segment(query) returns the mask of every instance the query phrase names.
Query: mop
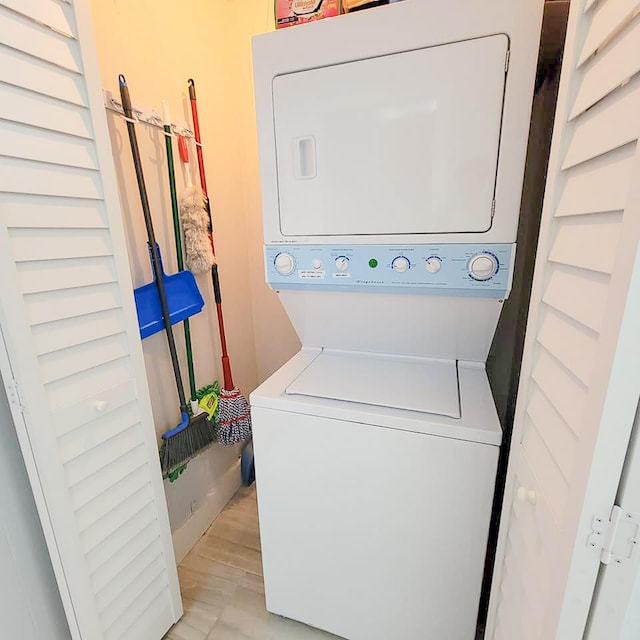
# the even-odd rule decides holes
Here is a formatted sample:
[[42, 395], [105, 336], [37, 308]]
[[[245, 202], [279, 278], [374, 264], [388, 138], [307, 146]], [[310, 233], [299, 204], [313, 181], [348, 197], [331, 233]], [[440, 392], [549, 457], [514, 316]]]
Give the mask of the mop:
[[[206, 208], [204, 195], [199, 187], [194, 186], [189, 165], [189, 156], [187, 144], [185, 137], [181, 135], [178, 139], [179, 154], [181, 159], [186, 186], [180, 198], [178, 209], [173, 212], [175, 234], [179, 269], [182, 258], [182, 244], [180, 240], [180, 226], [183, 233], [187, 267], [194, 273], [200, 273], [209, 272], [215, 263], [215, 259], [208, 236], [208, 216]], [[217, 381], [212, 384], [196, 390], [194, 378], [190, 377], [192, 410], [195, 414], [199, 407], [206, 412], [209, 420], [214, 421], [214, 417], [217, 410], [219, 398], [219, 385]], [[187, 340], [187, 355], [190, 355], [190, 341]]]
[[[211, 268], [211, 272], [221, 346], [224, 384], [218, 399], [217, 418], [215, 428], [217, 440], [224, 445], [232, 445], [245, 440], [251, 436], [251, 420], [249, 403], [233, 382], [230, 360], [227, 349], [218, 270], [218, 265], [214, 262]], [[213, 228], [210, 204], [207, 190], [201, 139], [199, 125], [195, 87], [194, 81], [190, 79], [188, 84], [195, 136], [200, 179], [202, 190], [205, 200], [208, 217], [208, 232], [211, 249], [214, 255]]]
[[125, 116], [147, 234], [149, 249], [154, 277], [157, 288], [165, 331], [180, 405], [181, 421], [177, 426], [162, 435], [163, 442], [160, 452], [161, 464], [163, 475], [169, 476], [197, 454], [215, 441], [214, 434], [204, 414], [190, 418], [184, 391], [165, 287], [165, 277], [162, 270], [159, 249], [156, 241], [139, 151], [131, 102], [125, 77], [121, 73], [119, 80], [121, 99]]

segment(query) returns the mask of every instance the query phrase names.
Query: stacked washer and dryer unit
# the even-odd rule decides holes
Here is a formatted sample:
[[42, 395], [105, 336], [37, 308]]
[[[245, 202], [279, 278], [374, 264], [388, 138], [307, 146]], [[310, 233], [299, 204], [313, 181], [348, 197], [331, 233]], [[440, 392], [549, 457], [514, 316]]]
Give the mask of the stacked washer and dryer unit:
[[251, 394], [258, 497], [267, 610], [354, 640], [472, 640], [475, 632], [499, 449], [502, 435], [484, 366], [502, 306], [510, 290], [543, 3], [539, 0], [408, 1], [255, 37], [253, 50], [262, 188], [266, 281], [277, 292], [303, 344], [302, 350]]

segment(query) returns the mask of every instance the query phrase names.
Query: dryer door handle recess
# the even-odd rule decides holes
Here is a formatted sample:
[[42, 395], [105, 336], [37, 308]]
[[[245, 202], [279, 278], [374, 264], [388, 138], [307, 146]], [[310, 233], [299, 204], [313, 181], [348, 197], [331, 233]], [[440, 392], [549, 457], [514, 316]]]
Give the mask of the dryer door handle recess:
[[312, 136], [307, 136], [294, 139], [294, 170], [296, 179], [311, 179], [316, 177], [316, 149], [315, 138]]

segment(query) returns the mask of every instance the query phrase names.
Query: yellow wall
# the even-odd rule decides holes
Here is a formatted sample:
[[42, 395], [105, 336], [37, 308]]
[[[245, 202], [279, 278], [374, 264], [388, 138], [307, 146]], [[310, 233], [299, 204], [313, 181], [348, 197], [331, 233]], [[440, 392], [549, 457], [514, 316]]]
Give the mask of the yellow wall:
[[273, 29], [274, 21], [272, 0], [245, 0], [234, 3], [235, 15], [235, 36], [233, 40], [236, 67], [235, 82], [238, 97], [237, 104], [239, 147], [241, 154], [243, 185], [248, 234], [248, 247], [253, 303], [257, 374], [260, 381], [268, 377], [299, 350], [300, 344], [296, 334], [277, 297], [264, 283], [262, 220], [255, 109], [254, 100], [251, 49], [251, 36]]
[[[117, 74], [125, 73], [134, 105], [159, 110], [163, 99], [169, 100], [173, 122], [191, 122], [185, 81], [192, 76], [196, 81], [209, 191], [214, 211], [215, 235], [230, 353], [235, 382], [247, 394], [298, 350], [299, 342], [275, 294], [265, 286], [262, 263], [262, 234], [252, 78], [250, 35], [272, 28], [272, 3], [268, 0], [199, 0], [185, 4], [167, 0], [91, 0], [94, 28], [104, 88], [117, 94]], [[214, 447], [191, 462], [187, 471], [174, 485], [165, 484], [173, 530], [180, 528], [195, 509], [209, 509], [213, 515], [237, 485], [237, 450]], [[142, 215], [124, 120], [108, 112], [112, 142], [121, 195], [134, 286], [151, 281]], [[163, 134], [140, 124], [137, 129], [154, 221], [167, 272], [176, 270]], [[143, 341], [156, 428], [159, 435], [177, 423], [177, 403], [164, 332]], [[206, 275], [197, 278], [206, 303], [205, 312], [191, 319], [198, 386], [221, 378], [219, 345], [210, 280]], [[195, 148], [191, 145], [193, 177], [197, 183]], [[176, 338], [184, 355], [181, 327], [176, 327]], [[179, 192], [183, 185], [180, 163], [176, 165]], [[183, 367], [184, 386], [188, 392], [186, 363]]]

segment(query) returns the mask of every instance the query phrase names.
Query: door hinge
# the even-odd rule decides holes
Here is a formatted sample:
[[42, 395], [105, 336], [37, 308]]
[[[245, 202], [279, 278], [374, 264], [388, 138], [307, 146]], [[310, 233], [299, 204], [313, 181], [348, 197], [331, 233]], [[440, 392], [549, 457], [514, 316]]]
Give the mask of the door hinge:
[[505, 73], [508, 73], [510, 62], [510, 50], [507, 50], [506, 54], [505, 65]]
[[6, 385], [7, 397], [9, 404], [23, 413], [24, 407], [22, 402], [18, 385], [15, 380], [10, 380]]
[[[592, 531], [588, 541], [588, 547], [601, 550], [601, 562], [606, 565], [613, 563], [620, 565], [631, 559], [635, 548], [640, 544], [640, 513], [627, 511], [614, 504], [609, 519], [596, 516], [592, 522]], [[626, 554], [619, 553], [622, 548], [627, 550]], [[621, 535], [626, 535], [626, 539], [621, 539]], [[613, 553], [615, 544], [617, 553]]]

